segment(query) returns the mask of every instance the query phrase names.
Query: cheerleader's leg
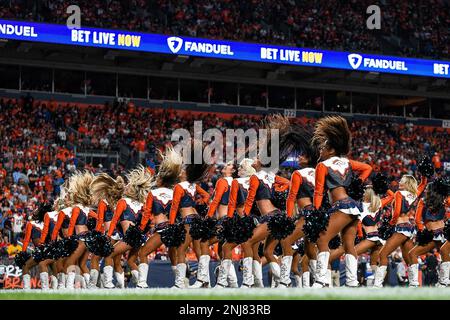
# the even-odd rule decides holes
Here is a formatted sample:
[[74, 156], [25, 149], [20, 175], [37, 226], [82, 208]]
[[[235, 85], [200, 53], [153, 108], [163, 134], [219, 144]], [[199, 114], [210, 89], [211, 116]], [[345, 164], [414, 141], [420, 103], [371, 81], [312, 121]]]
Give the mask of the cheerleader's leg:
[[425, 254], [431, 250], [435, 247], [435, 244], [432, 240], [431, 242], [424, 246], [417, 245], [412, 248], [408, 253], [408, 259], [409, 263], [408, 268], [408, 276], [409, 286], [412, 287], [417, 287], [420, 285], [419, 282], [419, 271], [418, 256]]
[[348, 215], [339, 211], [337, 211], [331, 215], [327, 229], [320, 234], [317, 244], [319, 251], [317, 255], [317, 261], [316, 272], [314, 277], [315, 281], [313, 287], [320, 288], [329, 286], [329, 277], [328, 269], [330, 253], [328, 247], [329, 241], [333, 238], [347, 226], [355, 221], [353, 216]]
[[404, 243], [408, 239], [405, 235], [395, 232], [386, 242], [380, 251], [380, 263], [377, 269], [375, 274], [374, 287], [380, 288], [383, 287], [383, 283], [387, 272], [388, 258], [391, 253]]

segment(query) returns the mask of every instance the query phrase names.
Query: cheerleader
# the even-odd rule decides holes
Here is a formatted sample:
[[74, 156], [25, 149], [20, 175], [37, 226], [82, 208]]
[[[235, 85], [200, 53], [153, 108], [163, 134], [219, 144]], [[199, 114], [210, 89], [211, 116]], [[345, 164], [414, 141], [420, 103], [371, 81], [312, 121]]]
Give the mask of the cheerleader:
[[330, 254], [328, 245], [330, 240], [340, 233], [344, 245], [346, 266], [346, 286], [358, 287], [357, 274], [357, 256], [354, 246], [354, 242], [357, 231], [358, 219], [362, 210], [361, 204], [348, 196], [346, 188], [350, 185], [354, 172], [358, 172], [360, 181], [365, 181], [373, 170], [369, 165], [348, 159], [346, 155], [350, 152], [351, 134], [345, 119], [340, 116], [329, 116], [319, 120], [316, 124], [312, 143], [318, 147], [320, 152], [320, 161], [315, 170], [315, 184], [313, 204], [316, 211], [321, 208], [323, 200], [325, 187], [330, 191], [332, 207], [329, 211], [330, 216], [327, 229], [321, 232], [317, 242], [318, 252], [314, 287], [319, 288], [330, 285], [327, 275]]
[[[252, 166], [254, 160], [246, 158], [240, 162], [238, 169], [238, 174], [239, 178], [233, 179], [230, 190], [229, 199], [227, 210], [227, 215], [230, 219], [234, 216], [235, 212], [241, 217], [243, 214], [243, 210], [249, 187], [249, 180], [252, 175], [256, 173], [256, 171]], [[228, 286], [236, 289], [238, 285], [237, 281], [236, 272], [232, 262], [232, 251], [239, 244], [232, 242], [225, 242], [222, 247], [222, 259], [217, 277], [216, 288], [223, 288]]]
[[[416, 238], [416, 244], [413, 249], [410, 250], [408, 255], [409, 259], [409, 270], [408, 268], [409, 284], [412, 287], [418, 287], [419, 285], [418, 273], [419, 269], [418, 260], [418, 256], [425, 254], [435, 248], [439, 250], [446, 240], [444, 236], [444, 227], [445, 209], [443, 196], [436, 192], [435, 183], [429, 183], [425, 193], [425, 199], [420, 199], [417, 206], [415, 218], [415, 221], [418, 232]], [[444, 285], [448, 281], [448, 263], [441, 263], [441, 271], [439, 275], [439, 284]]]
[[[55, 199], [53, 207], [54, 211], [46, 212], [43, 220], [44, 222], [42, 230], [40, 243], [43, 243], [48, 240], [54, 243], [55, 241], [60, 239], [60, 231], [64, 230], [64, 234], [67, 235], [68, 218], [66, 220], [66, 212], [67, 214], [72, 210], [69, 206], [69, 202], [66, 191], [67, 187], [67, 181], [61, 188], [60, 196], [56, 199]], [[56, 260], [45, 258], [38, 263], [38, 267], [42, 275], [41, 284], [43, 279], [44, 287], [48, 281], [48, 268], [53, 264], [55, 265], [57, 273], [57, 289], [64, 289], [66, 285], [66, 275], [64, 267], [64, 258], [60, 258]], [[64, 224], [65, 229], [62, 229]]]
[[[210, 195], [197, 184], [200, 181], [209, 174], [210, 166], [206, 164], [186, 164], [181, 171], [180, 178], [180, 182], [175, 185], [173, 192], [173, 198], [169, 216], [169, 224], [174, 225], [179, 212], [186, 230], [185, 241], [177, 249], [177, 261], [175, 283], [174, 288], [186, 288], [185, 282], [187, 266], [185, 262], [185, 255], [191, 241], [194, 247], [200, 245], [200, 240], [193, 240], [189, 233], [190, 225], [194, 219], [200, 218], [195, 208], [196, 203], [206, 204], [209, 200]], [[192, 286], [193, 288], [208, 287], [210, 282], [209, 271], [209, 264], [210, 258], [209, 251], [202, 251], [199, 259], [197, 277], [196, 283]], [[196, 200], [198, 196], [200, 199]]]
[[[181, 172], [182, 162], [182, 157], [170, 147], [166, 151], [162, 157], [162, 161], [158, 171], [157, 175], [152, 177], [152, 187], [147, 197], [142, 220], [140, 224], [140, 228], [143, 232], [150, 220], [154, 226], [154, 231], [143, 246], [139, 249], [139, 257], [140, 263], [138, 266], [139, 273], [137, 287], [140, 288], [148, 288], [147, 282], [148, 270], [148, 255], [160, 247], [163, 243], [161, 239], [160, 232], [168, 225], [169, 221], [168, 217], [170, 212], [173, 196], [173, 185], [177, 182]], [[173, 256], [173, 248], [168, 248], [171, 252], [171, 262], [173, 267], [177, 265], [176, 256], [176, 252]]]
[[396, 248], [400, 247], [402, 251], [402, 255], [406, 263], [409, 265], [410, 263], [408, 255], [409, 251], [413, 248], [414, 225], [410, 220], [412, 217], [416, 204], [418, 198], [422, 193], [425, 188], [428, 179], [423, 175], [419, 187], [416, 180], [412, 175], [404, 175], [399, 182], [399, 190], [394, 194], [393, 207], [394, 211], [389, 225], [394, 226], [394, 233], [386, 242], [383, 246], [380, 252], [380, 262], [375, 274], [374, 287], [382, 287], [384, 279], [386, 274], [388, 262], [388, 257]]
[[[268, 237], [270, 233], [268, 226], [268, 220], [273, 216], [282, 212], [274, 206], [271, 200], [274, 188], [282, 189], [289, 186], [289, 180], [274, 174], [273, 172], [264, 170], [258, 156], [254, 161], [252, 166], [256, 169], [256, 173], [249, 178], [249, 191], [244, 206], [243, 213], [248, 216], [250, 213], [255, 201], [262, 216], [250, 239], [242, 245], [244, 253], [243, 268], [244, 268], [243, 279], [243, 286], [249, 287], [253, 286], [255, 281], [252, 275], [253, 271], [252, 269], [255, 268], [256, 280], [260, 284], [262, 284], [262, 267], [259, 256], [254, 255], [253, 247]], [[269, 265], [273, 274], [278, 278], [280, 273], [280, 268], [277, 262], [272, 261]]]
[[[92, 195], [94, 204], [97, 203], [97, 221], [96, 230], [107, 233], [109, 230], [114, 213], [113, 208], [117, 207], [117, 202], [122, 198], [125, 188], [125, 182], [121, 176], [119, 176], [115, 179], [105, 173], [100, 173], [99, 175], [95, 176], [91, 184]], [[124, 282], [123, 269], [121, 263], [121, 255], [117, 255], [113, 258], [105, 257], [104, 261], [107, 266], [114, 265], [114, 271], [120, 287], [124, 287]], [[99, 278], [100, 267], [98, 263], [99, 259], [95, 256], [94, 259], [91, 263], [90, 280], [88, 288], [94, 289], [97, 288], [98, 276]], [[120, 235], [116, 230], [111, 237], [111, 243], [114, 244], [121, 239]], [[103, 284], [103, 280], [100, 282]]]
[[[116, 226], [120, 228], [124, 236], [124, 240], [120, 240], [115, 244], [113, 253], [105, 260], [104, 275], [104, 287], [108, 289], [114, 288], [113, 279], [113, 271], [112, 260], [117, 256], [121, 256], [126, 252], [130, 250], [128, 262], [131, 269], [137, 271], [137, 264], [130, 264], [130, 257], [136, 255], [139, 249], [138, 245], [131, 244], [127, 239], [127, 231], [132, 227], [136, 226], [142, 220], [142, 210], [151, 186], [151, 176], [148, 170], [141, 166], [133, 170], [127, 175], [128, 182], [124, 190], [123, 198], [118, 201], [107, 233], [108, 237], [112, 236], [116, 229]], [[119, 286], [124, 286], [124, 277], [123, 273], [116, 273], [116, 278], [120, 284]], [[137, 283], [137, 278], [135, 274], [135, 280]]]
[[88, 284], [90, 276], [87, 267], [81, 268], [81, 263], [78, 263], [86, 251], [86, 246], [83, 237], [86, 236], [89, 231], [87, 225], [87, 221], [92, 203], [92, 198], [90, 186], [93, 179], [93, 174], [87, 171], [83, 173], [78, 173], [69, 177], [69, 187], [67, 191], [67, 195], [69, 199], [71, 207], [71, 211], [67, 215], [69, 222], [67, 233], [67, 237], [71, 237], [75, 235], [78, 242], [78, 245], [74, 252], [65, 260], [64, 267], [67, 275], [66, 284], [66, 289], [74, 289], [76, 273], [76, 267], [79, 266], [83, 273], [83, 278], [85, 283]]
[[[286, 209], [288, 217], [293, 217], [296, 203], [300, 214], [296, 222], [294, 232], [286, 238], [281, 240], [281, 244], [283, 251], [283, 257], [281, 261], [280, 284], [281, 287], [287, 287], [291, 285], [290, 274], [294, 251], [292, 245], [299, 239], [304, 237], [303, 228], [305, 220], [301, 213], [303, 209], [312, 209], [312, 201], [314, 193], [315, 177], [315, 171], [313, 168], [316, 164], [318, 155], [312, 147], [308, 152], [301, 154], [298, 158], [298, 163], [302, 169], [294, 171], [291, 177], [289, 192], [286, 203]], [[304, 243], [306, 256], [305, 260], [309, 260], [310, 269], [313, 273], [316, 265], [316, 252], [315, 245], [305, 239]], [[304, 283], [307, 288], [310, 276], [309, 272], [303, 272], [305, 279]]]
[[235, 171], [233, 162], [229, 162], [221, 168], [222, 177], [217, 180], [214, 191], [214, 195], [209, 207], [208, 211], [207, 216], [211, 218], [216, 214], [218, 219], [221, 219], [227, 216], [229, 198], [231, 186], [233, 179], [233, 175]]
[[[32, 242], [35, 248], [45, 243], [46, 237], [42, 238], [42, 231], [44, 227], [44, 220], [46, 216], [47, 211], [51, 210], [51, 205], [40, 205], [38, 209], [30, 216], [30, 219], [27, 223], [25, 229], [25, 233], [23, 241], [22, 252], [25, 253], [27, 252], [30, 241]], [[18, 266], [22, 269], [23, 279], [23, 289], [31, 289], [31, 280], [29, 272], [31, 268], [32, 268], [38, 264], [33, 258], [32, 256], [27, 255], [25, 256], [29, 258], [22, 262], [25, 263]], [[48, 277], [48, 273], [44, 274], [40, 273], [41, 284], [41, 288], [45, 290], [49, 288], [48, 284], [49, 282]]]
[[[381, 219], [383, 213], [383, 209], [393, 201], [394, 193], [390, 190], [387, 191], [387, 196], [381, 199], [375, 192], [371, 186], [367, 186], [364, 192], [362, 204], [363, 210], [361, 214], [357, 232], [358, 238], [363, 239], [355, 247], [357, 257], [371, 249], [370, 261], [372, 270], [375, 272], [377, 267], [377, 263], [380, 251], [385, 242], [378, 234], [378, 225]], [[333, 261], [343, 255], [345, 251], [341, 245], [338, 249], [332, 251], [330, 255], [330, 261]], [[365, 233], [366, 237], [364, 240], [364, 234]]]

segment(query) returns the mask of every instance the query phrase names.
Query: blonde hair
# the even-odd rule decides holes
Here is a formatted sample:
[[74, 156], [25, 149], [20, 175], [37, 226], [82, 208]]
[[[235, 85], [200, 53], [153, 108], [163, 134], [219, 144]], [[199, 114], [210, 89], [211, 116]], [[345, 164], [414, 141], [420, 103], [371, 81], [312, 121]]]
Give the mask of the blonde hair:
[[173, 147], [169, 146], [166, 150], [164, 154], [159, 150], [159, 154], [161, 155], [162, 161], [159, 167], [157, 175], [151, 177], [151, 188], [154, 188], [156, 186], [157, 180], [160, 180], [163, 185], [167, 187], [173, 186], [177, 181], [181, 172], [182, 168], [183, 159], [180, 153], [176, 152]]
[[251, 176], [256, 173], [255, 167], [254, 169], [252, 166], [254, 160], [247, 158], [245, 158], [240, 162], [238, 171], [241, 173], [240, 176], [241, 177], [247, 177]]
[[81, 172], [77, 170], [74, 174], [69, 177], [69, 179], [67, 191], [67, 195], [70, 205], [80, 204], [84, 206], [92, 206], [92, 195], [90, 186], [94, 177], [92, 173], [88, 171]]
[[138, 167], [132, 170], [126, 175], [128, 182], [125, 189], [124, 196], [128, 197], [141, 203], [145, 203], [148, 193], [151, 189], [152, 185], [152, 177], [150, 173], [146, 168], [140, 165]]
[[403, 175], [400, 181], [401, 183], [405, 185], [405, 190], [415, 195], [417, 195], [418, 190], [418, 185], [417, 181], [414, 176], [410, 175]]
[[379, 209], [381, 206], [381, 200], [379, 196], [375, 193], [372, 187], [367, 187], [365, 190], [363, 198], [365, 203], [366, 202], [369, 203], [369, 211], [373, 213], [374, 213], [379, 210]]
[[92, 194], [93, 203], [98, 204], [102, 200], [106, 200], [111, 207], [115, 207], [117, 202], [121, 199], [125, 189], [125, 182], [123, 178], [119, 176], [115, 179], [106, 173], [101, 173], [94, 177], [92, 181], [90, 186]]

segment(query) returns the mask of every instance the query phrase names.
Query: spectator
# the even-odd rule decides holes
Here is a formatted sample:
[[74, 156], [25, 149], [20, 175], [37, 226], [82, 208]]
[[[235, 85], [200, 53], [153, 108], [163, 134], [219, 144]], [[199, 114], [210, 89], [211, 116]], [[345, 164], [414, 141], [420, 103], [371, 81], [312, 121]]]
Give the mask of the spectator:
[[7, 251], [8, 257], [12, 259], [13, 257], [14, 259], [15, 255], [22, 251], [22, 247], [21, 245], [17, 243], [17, 240], [13, 240], [7, 247]]
[[438, 281], [438, 261], [435, 255], [431, 253], [427, 253], [422, 270], [423, 270], [423, 286], [435, 286]]
[[22, 209], [20, 209], [14, 213], [12, 217], [12, 240], [13, 242], [18, 240], [22, 234], [22, 231], [24, 227], [25, 222], [24, 220], [24, 216], [22, 212], [21, 213]]

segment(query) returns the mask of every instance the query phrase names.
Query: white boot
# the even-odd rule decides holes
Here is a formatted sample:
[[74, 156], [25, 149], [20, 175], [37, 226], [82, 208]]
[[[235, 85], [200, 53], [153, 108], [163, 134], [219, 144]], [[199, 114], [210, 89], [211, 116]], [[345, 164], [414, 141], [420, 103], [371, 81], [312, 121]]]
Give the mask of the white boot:
[[449, 281], [450, 273], [450, 262], [441, 262], [439, 272], [439, 285], [442, 286], [449, 286], [450, 284], [450, 279]]
[[50, 285], [52, 290], [56, 290], [58, 285], [58, 280], [56, 276], [52, 275], [51, 275], [50, 279], [51, 279], [50, 283], [52, 284]]
[[137, 270], [131, 270], [132, 280], [132, 282], [136, 285], [137, 285], [139, 278], [139, 271]]
[[219, 267], [218, 272], [217, 280], [215, 288], [224, 288], [228, 286], [228, 275], [232, 261], [229, 259], [223, 259]]
[[386, 275], [387, 271], [387, 266], [378, 266], [378, 267], [375, 274], [374, 285], [375, 288], [382, 288], [383, 286], [384, 279]]
[[230, 288], [238, 288], [238, 282], [235, 268], [231, 260], [230, 261], [230, 266], [228, 272], [228, 284]]
[[292, 263], [293, 256], [283, 256], [282, 261], [281, 259], [280, 276], [280, 287], [289, 287], [291, 284], [290, 274]]
[[47, 272], [42, 272], [40, 273], [41, 289], [44, 290], [49, 290], [49, 276]]
[[66, 289], [74, 289], [75, 285], [75, 279], [76, 273], [74, 272], [68, 272], [66, 279]]
[[278, 286], [280, 278], [280, 273], [281, 273], [280, 269], [280, 265], [276, 262], [271, 262], [269, 265], [272, 275], [271, 287], [274, 288], [275, 288]]
[[85, 284], [86, 285], [82, 288], [87, 288], [90, 282], [90, 273], [84, 273], [83, 276]]
[[208, 255], [202, 255], [201, 257], [200, 255], [198, 266], [197, 277], [196, 282], [189, 288], [206, 288], [210, 287], [209, 264], [210, 260], [210, 256]]
[[104, 288], [108, 289], [112, 289], [116, 287], [114, 286], [113, 281], [113, 266], [105, 266], [103, 269], [103, 284]]
[[294, 275], [295, 283], [297, 288], [301, 288], [303, 287], [302, 278], [302, 277], [296, 274]]
[[315, 281], [313, 285], [313, 288], [321, 288], [329, 286], [327, 274], [330, 253], [327, 251], [323, 251], [325, 252], [319, 252], [317, 255], [317, 260], [315, 277]]
[[140, 263], [138, 266], [138, 276], [137, 287], [142, 288], [148, 288], [147, 281], [149, 265], [146, 263]]
[[114, 276], [115, 276], [117, 282], [116, 285], [117, 288], [121, 289], [125, 288], [125, 279], [124, 272], [118, 273], [120, 272], [114, 272]]
[[262, 288], [264, 287], [262, 271], [262, 265], [260, 262], [253, 260], [252, 264], [253, 268], [252, 272], [253, 276], [254, 283], [254, 287]]
[[23, 277], [23, 289], [31, 289], [31, 276], [28, 274], [24, 274]]
[[346, 286], [349, 287], [358, 287], [359, 285], [357, 277], [357, 258], [354, 256], [350, 254], [345, 254], [345, 260], [346, 280]]
[[175, 285], [171, 288], [177, 288], [181, 289], [186, 288], [185, 280], [186, 276], [186, 271], [187, 267], [185, 263], [180, 263], [178, 264], [177, 264], [176, 268]]
[[66, 274], [62, 272], [61, 272], [57, 274], [58, 281], [58, 285], [57, 289], [63, 289], [65, 288], [66, 278]]
[[[85, 277], [80, 275], [76, 275], [75, 280], [75, 288], [80, 289], [86, 289], [87, 285]], [[77, 287], [77, 283], [79, 284]]]
[[314, 276], [316, 274], [317, 260], [309, 260], [308, 267], [310, 274]]
[[242, 286], [247, 287], [251, 287], [254, 285], [253, 268], [253, 258], [251, 257], [247, 257], [243, 259], [243, 281]]
[[419, 286], [418, 271], [418, 264], [414, 264], [408, 267], [408, 274], [409, 286], [412, 287], [417, 287]]
[[331, 269], [327, 269], [327, 282], [329, 286], [329, 287], [333, 287], [332, 278], [332, 274]]
[[311, 285], [311, 280], [310, 282], [311, 275], [310, 271], [305, 271], [307, 272], [303, 272], [302, 277], [302, 287], [305, 288], [309, 288]]
[[98, 288], [97, 285], [99, 275], [99, 271], [95, 269], [91, 269], [90, 271], [90, 275], [89, 282], [87, 288], [90, 289], [96, 289]]

